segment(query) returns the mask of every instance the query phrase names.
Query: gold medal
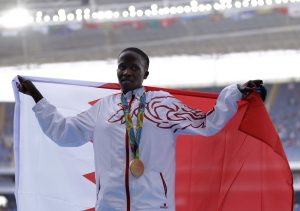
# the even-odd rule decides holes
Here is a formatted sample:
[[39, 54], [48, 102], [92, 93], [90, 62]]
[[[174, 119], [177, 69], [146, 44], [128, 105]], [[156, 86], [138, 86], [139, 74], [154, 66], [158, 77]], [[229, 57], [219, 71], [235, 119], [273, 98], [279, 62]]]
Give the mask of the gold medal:
[[142, 161], [138, 159], [133, 159], [130, 163], [130, 172], [131, 172], [133, 176], [138, 177], [139, 177], [143, 174], [144, 170], [144, 165]]

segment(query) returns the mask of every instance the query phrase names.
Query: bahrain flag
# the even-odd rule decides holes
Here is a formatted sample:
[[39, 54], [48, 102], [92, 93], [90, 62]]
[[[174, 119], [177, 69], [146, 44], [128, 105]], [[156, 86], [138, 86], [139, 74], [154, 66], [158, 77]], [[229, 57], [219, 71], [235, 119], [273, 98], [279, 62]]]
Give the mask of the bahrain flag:
[[[246, 99], [240, 102], [238, 112], [221, 131], [212, 137], [192, 136], [179, 136], [176, 145], [176, 211], [293, 211], [293, 184], [292, 175], [280, 139], [258, 94], [254, 93]], [[19, 211], [89, 211], [94, 210], [96, 195], [93, 152], [93, 142], [75, 148], [59, 147], [44, 135], [31, 109], [34, 105], [32, 98], [17, 91], [15, 78], [13, 84], [16, 100], [14, 130], [14, 144], [16, 167], [16, 187], [15, 194]], [[33, 82], [48, 100], [64, 115], [75, 115], [89, 108], [94, 100], [120, 92], [118, 85], [101, 83], [30, 77], [24, 77], [33, 81]], [[199, 109], [203, 111], [208, 111], [216, 104], [217, 94], [161, 89], [169, 92], [190, 107]], [[147, 87], [146, 90], [162, 90], [157, 88]]]

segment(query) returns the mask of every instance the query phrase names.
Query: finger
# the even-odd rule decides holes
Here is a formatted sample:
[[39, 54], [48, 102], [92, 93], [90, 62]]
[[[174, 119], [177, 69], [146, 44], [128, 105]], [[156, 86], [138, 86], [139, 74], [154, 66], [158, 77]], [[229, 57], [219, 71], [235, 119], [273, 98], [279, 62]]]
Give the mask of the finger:
[[33, 84], [32, 83], [30, 80], [24, 79], [24, 77], [18, 75], [18, 77], [19, 81], [23, 88], [24, 89], [25, 89]]
[[248, 93], [244, 93], [242, 96], [243, 99], [247, 98], [249, 96], [250, 92]]
[[247, 98], [250, 94], [254, 92], [255, 88], [251, 88], [246, 90], [245, 91], [242, 96], [243, 99]]
[[25, 92], [24, 88], [21, 84], [17, 82], [16, 85], [19, 91], [23, 93]]
[[19, 75], [17, 75], [19, 82], [22, 83], [26, 80], [25, 79]]
[[257, 86], [261, 86], [263, 83], [263, 81], [261, 80], [253, 80], [253, 83]]
[[21, 87], [20, 83], [16, 82], [16, 86], [20, 92]]
[[244, 87], [252, 88], [256, 86], [254, 82], [251, 80], [249, 80], [246, 84], [246, 86]]
[[249, 92], [253, 92], [255, 89], [255, 87], [246, 87], [245, 86], [244, 91], [248, 93]]

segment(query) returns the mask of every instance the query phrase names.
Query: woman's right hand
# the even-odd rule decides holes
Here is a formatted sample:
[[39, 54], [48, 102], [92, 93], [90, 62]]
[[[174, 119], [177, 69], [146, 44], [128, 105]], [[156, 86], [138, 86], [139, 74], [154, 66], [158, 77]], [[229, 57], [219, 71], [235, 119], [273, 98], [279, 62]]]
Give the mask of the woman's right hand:
[[18, 75], [19, 84], [17, 81], [17, 87], [20, 92], [24, 94], [26, 94], [32, 96], [36, 103], [44, 97], [42, 95], [36, 87], [32, 82], [32, 81], [24, 79], [24, 78]]

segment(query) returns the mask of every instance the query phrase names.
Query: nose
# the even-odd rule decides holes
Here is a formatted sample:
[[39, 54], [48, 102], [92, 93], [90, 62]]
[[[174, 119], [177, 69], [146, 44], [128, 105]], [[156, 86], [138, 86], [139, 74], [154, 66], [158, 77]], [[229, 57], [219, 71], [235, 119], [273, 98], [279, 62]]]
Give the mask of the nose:
[[128, 67], [123, 71], [123, 75], [126, 76], [131, 75], [131, 71], [132, 72], [130, 68]]

